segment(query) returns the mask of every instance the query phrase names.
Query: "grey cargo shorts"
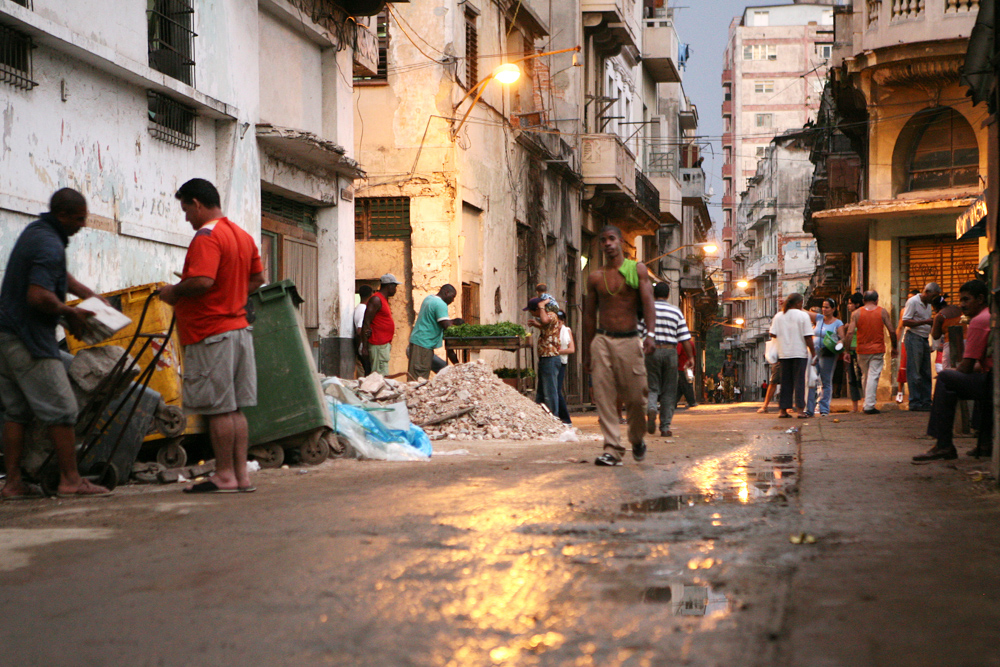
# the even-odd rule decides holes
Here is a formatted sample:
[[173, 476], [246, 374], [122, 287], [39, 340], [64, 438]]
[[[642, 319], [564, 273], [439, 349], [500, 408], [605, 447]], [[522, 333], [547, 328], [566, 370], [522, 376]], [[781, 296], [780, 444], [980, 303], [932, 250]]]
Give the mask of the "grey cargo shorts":
[[257, 378], [252, 333], [250, 327], [210, 336], [198, 342], [184, 347], [183, 388], [183, 403], [185, 412], [206, 415], [225, 414], [244, 407], [251, 407], [257, 405]]

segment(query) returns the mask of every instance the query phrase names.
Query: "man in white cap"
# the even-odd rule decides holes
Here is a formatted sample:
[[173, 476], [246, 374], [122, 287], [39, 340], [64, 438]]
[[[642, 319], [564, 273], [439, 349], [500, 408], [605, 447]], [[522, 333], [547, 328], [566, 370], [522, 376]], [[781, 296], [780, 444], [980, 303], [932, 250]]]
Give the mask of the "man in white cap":
[[362, 354], [367, 353], [371, 363], [371, 370], [384, 376], [388, 375], [391, 344], [394, 335], [395, 327], [388, 299], [395, 295], [397, 288], [400, 283], [393, 274], [387, 273], [380, 278], [380, 290], [373, 293], [367, 304], [363, 323], [361, 328], [362, 344]]

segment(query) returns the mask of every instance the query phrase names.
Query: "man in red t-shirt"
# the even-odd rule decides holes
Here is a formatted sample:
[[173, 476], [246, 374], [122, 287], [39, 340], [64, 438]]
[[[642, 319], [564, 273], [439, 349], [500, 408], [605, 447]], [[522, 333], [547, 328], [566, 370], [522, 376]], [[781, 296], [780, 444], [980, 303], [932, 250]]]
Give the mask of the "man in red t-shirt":
[[979, 426], [977, 447], [968, 453], [972, 456], [990, 456], [992, 446], [992, 363], [988, 342], [990, 330], [989, 287], [982, 281], [974, 280], [966, 283], [960, 288], [960, 308], [969, 321], [964, 347], [963, 359], [955, 370], [945, 370], [938, 374], [927, 431], [928, 435], [936, 438], [937, 442], [928, 452], [913, 457], [914, 464], [937, 460], [949, 460], [957, 458], [957, 452], [953, 442], [953, 433], [956, 408], [959, 400], [975, 400], [981, 420]]
[[207, 416], [216, 463], [215, 473], [211, 479], [185, 488], [187, 493], [253, 492], [247, 469], [248, 433], [247, 422], [240, 408], [256, 405], [256, 369], [252, 336], [246, 316], [247, 297], [264, 283], [261, 259], [253, 238], [223, 215], [218, 191], [208, 180], [192, 179], [181, 186], [175, 195], [196, 233], [188, 249], [180, 282], [160, 289], [160, 299], [174, 306], [180, 340], [184, 348], [183, 402], [186, 411]]
[[390, 306], [389, 299], [394, 296], [400, 283], [393, 274], [384, 274], [380, 280], [380, 289], [372, 294], [368, 301], [361, 330], [362, 342], [362, 355], [366, 354], [370, 357], [371, 370], [384, 376], [388, 374], [391, 349], [395, 328]]

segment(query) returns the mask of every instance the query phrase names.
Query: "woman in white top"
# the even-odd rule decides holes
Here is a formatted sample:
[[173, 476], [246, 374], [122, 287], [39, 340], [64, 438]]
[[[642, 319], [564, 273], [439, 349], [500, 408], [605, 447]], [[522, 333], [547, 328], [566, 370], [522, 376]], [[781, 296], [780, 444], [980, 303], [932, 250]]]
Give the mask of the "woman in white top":
[[557, 314], [561, 326], [559, 334], [559, 354], [561, 358], [561, 363], [558, 373], [558, 406], [557, 417], [562, 420], [564, 424], [571, 424], [565, 393], [565, 380], [570, 354], [576, 353], [574, 337], [571, 330], [566, 324], [566, 313], [560, 310]]
[[806, 311], [802, 310], [803, 296], [795, 292], [786, 299], [782, 311], [774, 316], [770, 329], [770, 336], [776, 340], [781, 367], [781, 386], [779, 418], [790, 418], [789, 410], [793, 408], [793, 396], [795, 407], [801, 412], [805, 407], [805, 375], [810, 354], [814, 353], [813, 340], [814, 331], [812, 319]]

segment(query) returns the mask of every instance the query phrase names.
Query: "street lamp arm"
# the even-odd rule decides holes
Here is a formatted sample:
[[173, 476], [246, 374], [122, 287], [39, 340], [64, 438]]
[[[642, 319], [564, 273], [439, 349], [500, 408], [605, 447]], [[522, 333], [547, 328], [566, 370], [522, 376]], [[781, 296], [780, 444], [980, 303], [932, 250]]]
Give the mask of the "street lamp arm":
[[699, 247], [703, 247], [713, 245], [712, 243], [707, 242], [705, 243], [685, 244], [671, 250], [658, 256], [644, 261], [644, 263], [648, 265], [662, 258], [670, 255], [684, 248]]
[[[498, 70], [494, 69], [492, 73], [485, 77], [467, 92], [454, 108], [457, 111], [464, 101], [470, 97], [475, 91], [475, 98], [463, 116], [458, 126], [452, 133], [452, 138], [457, 137], [472, 110], [477, 104], [489, 82], [495, 78]], [[579, 52], [583, 48], [579, 45], [574, 47], [535, 54], [511, 61], [501, 65], [515, 65], [524, 61], [540, 57], [570, 52]]]

